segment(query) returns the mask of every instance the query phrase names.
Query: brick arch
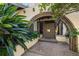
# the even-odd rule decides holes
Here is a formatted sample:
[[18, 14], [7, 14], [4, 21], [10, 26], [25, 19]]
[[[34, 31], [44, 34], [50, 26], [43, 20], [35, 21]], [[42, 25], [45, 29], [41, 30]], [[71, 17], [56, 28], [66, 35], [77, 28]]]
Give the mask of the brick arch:
[[40, 18], [42, 17], [51, 16], [52, 16], [52, 13], [50, 12], [44, 12], [40, 13], [34, 16], [31, 20], [31, 21], [35, 21]]
[[[77, 44], [78, 46], [77, 41], [77, 37], [73, 37], [69, 36], [69, 45], [70, 45], [69, 47], [72, 51], [77, 52], [78, 52], [78, 49]], [[61, 19], [61, 20], [66, 26], [69, 31], [69, 34], [73, 29], [74, 31], [75, 27], [71, 21], [65, 16], [64, 15]]]
[[[77, 41], [77, 37], [72, 37], [74, 38], [70, 37], [69, 38], [69, 48], [73, 51], [78, 52], [78, 49], [77, 44], [78, 46]], [[60, 19], [66, 26], [70, 33], [74, 28], [75, 30], [75, 27], [71, 21], [65, 16], [64, 16], [61, 18]], [[31, 20], [31, 21], [35, 21], [40, 18], [42, 17], [51, 16], [54, 14], [50, 12], [43, 12], [41, 13], [40, 13], [34, 16]]]

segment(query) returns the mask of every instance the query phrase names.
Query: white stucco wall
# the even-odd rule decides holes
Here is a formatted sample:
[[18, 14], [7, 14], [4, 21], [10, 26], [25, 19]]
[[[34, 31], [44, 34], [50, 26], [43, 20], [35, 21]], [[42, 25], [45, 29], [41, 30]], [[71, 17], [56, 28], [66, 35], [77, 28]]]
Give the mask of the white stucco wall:
[[[26, 16], [25, 20], [30, 20], [36, 15], [40, 13], [40, 11], [38, 7], [39, 4], [30, 4], [30, 5], [29, 7], [29, 8], [22, 9], [18, 10], [19, 14], [21, 15], [25, 15]], [[30, 7], [32, 5], [36, 5], [33, 7]], [[33, 8], [36, 10], [34, 11], [33, 12]], [[25, 10], [25, 14], [24, 12]]]
[[63, 35], [65, 35], [67, 31], [66, 25], [64, 23], [63, 25]]
[[40, 11], [39, 10], [38, 5], [34, 7], [35, 9], [35, 11], [33, 11], [33, 8], [27, 8], [25, 9], [26, 13], [24, 14], [28, 17], [26, 17], [27, 20], [31, 20], [35, 15], [39, 14]]
[[34, 27], [34, 31], [37, 31], [37, 21], [33, 23]]
[[24, 12], [25, 10], [26, 9], [21, 9], [17, 11], [18, 13], [18, 15], [25, 15], [26, 16]]

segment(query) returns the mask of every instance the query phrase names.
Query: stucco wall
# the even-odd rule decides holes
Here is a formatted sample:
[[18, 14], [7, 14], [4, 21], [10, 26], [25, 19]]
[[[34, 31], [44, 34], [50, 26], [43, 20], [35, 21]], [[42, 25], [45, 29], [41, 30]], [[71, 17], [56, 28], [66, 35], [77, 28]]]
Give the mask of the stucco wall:
[[65, 35], [67, 31], [67, 29], [64, 23], [63, 26], [63, 35]]
[[[40, 13], [40, 11], [38, 7], [38, 3], [35, 7], [30, 7], [28, 8], [18, 10], [20, 16], [21, 15], [25, 15], [26, 16], [25, 20], [30, 20], [36, 15]], [[33, 8], [36, 10], [34, 11], [33, 12]], [[25, 12], [25, 13], [24, 14], [24, 12]]]
[[25, 15], [26, 17], [25, 13], [25, 9], [21, 9], [17, 11], [18, 13], [18, 15]]
[[34, 27], [34, 31], [37, 31], [37, 21], [33, 23]]
[[27, 20], [31, 20], [35, 15], [39, 14], [40, 11], [39, 10], [38, 6], [34, 7], [35, 9], [35, 11], [33, 11], [33, 8], [27, 8], [25, 9], [26, 13], [24, 14], [28, 17], [26, 17]]

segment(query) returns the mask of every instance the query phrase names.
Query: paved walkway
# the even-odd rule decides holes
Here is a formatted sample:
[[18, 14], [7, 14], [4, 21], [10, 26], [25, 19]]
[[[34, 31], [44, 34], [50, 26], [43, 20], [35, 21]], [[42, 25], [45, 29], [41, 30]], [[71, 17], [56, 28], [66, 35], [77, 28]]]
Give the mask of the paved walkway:
[[39, 42], [31, 48], [30, 47], [29, 51], [27, 51], [22, 55], [25, 56], [78, 56], [79, 54], [79, 53], [76, 53], [69, 50], [68, 45], [64, 43], [50, 42], [40, 42], [42, 41]]

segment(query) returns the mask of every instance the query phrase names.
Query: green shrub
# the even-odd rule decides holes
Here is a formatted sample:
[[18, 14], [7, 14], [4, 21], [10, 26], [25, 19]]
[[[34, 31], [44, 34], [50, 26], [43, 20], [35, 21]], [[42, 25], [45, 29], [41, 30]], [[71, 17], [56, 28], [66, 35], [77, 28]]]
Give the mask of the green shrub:
[[[11, 55], [9, 56], [14, 55], [13, 52], [14, 51], [16, 51], [16, 45], [18, 44], [24, 48], [25, 49], [28, 47], [23, 43], [25, 42], [32, 41], [35, 37], [36, 39], [37, 35], [36, 32], [32, 32], [30, 29], [29, 25], [29, 21], [25, 20], [22, 20], [27, 16], [19, 15], [18, 14], [16, 11], [17, 11], [17, 7], [15, 6], [10, 5], [6, 4], [1, 4], [0, 7], [0, 43], [1, 41], [0, 46], [3, 46], [1, 47], [0, 48], [0, 55], [4, 55], [2, 56], [7, 55]], [[4, 47], [6, 48], [1, 48]]]

